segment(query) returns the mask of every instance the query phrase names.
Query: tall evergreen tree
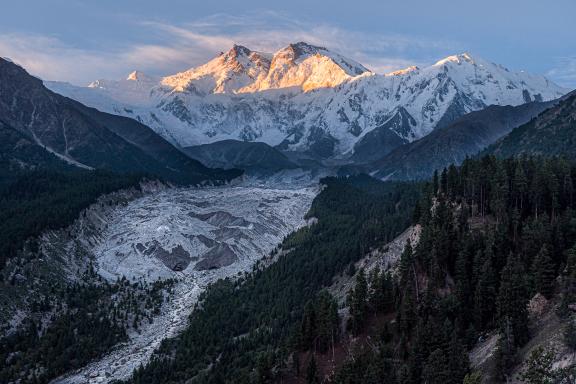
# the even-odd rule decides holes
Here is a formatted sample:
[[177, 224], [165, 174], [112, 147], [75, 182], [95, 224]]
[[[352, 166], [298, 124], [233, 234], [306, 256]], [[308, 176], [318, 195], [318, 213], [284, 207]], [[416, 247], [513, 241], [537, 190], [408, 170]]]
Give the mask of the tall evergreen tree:
[[448, 350], [448, 364], [450, 375], [450, 382], [456, 384], [460, 384], [463, 380], [469, 370], [469, 364], [468, 355], [466, 350], [461, 341], [458, 337], [455, 330], [452, 335]]
[[550, 253], [546, 244], [544, 244], [538, 253], [534, 261], [532, 269], [533, 269], [533, 274], [535, 278], [535, 290], [540, 293], [550, 300], [554, 292], [554, 283], [556, 274], [554, 265]]
[[368, 292], [368, 288], [364, 269], [362, 269], [357, 273], [354, 287], [349, 294], [348, 300], [350, 309], [349, 327], [352, 333], [356, 335], [362, 331], [367, 317], [368, 305], [367, 307]]
[[506, 265], [501, 273], [501, 278], [500, 289], [498, 299], [498, 308], [499, 316], [505, 323], [500, 324], [503, 331], [505, 327], [510, 326], [516, 346], [521, 346], [528, 341], [529, 336], [528, 325], [528, 310], [527, 312], [528, 297], [524, 269], [517, 257], [510, 255]]
[[478, 331], [484, 329], [491, 324], [495, 316], [496, 302], [496, 286], [497, 278], [493, 269], [491, 259], [487, 258], [482, 267], [479, 279], [476, 288], [474, 296], [474, 317], [475, 327]]
[[319, 384], [320, 380], [318, 376], [318, 370], [316, 360], [313, 354], [312, 354], [309, 361], [306, 372], [306, 380], [307, 384]]
[[429, 384], [442, 384], [451, 383], [450, 371], [449, 366], [449, 362], [445, 353], [442, 349], [435, 349], [429, 356], [424, 367], [422, 374], [422, 382]]

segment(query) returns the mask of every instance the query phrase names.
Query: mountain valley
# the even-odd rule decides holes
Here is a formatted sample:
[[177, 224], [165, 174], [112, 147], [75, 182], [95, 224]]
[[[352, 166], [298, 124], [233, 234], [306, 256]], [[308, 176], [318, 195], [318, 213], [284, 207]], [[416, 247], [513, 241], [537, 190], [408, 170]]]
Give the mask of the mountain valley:
[[[78, 73], [119, 73], [113, 58], [157, 69], [149, 74], [136, 69], [122, 80], [98, 79], [85, 86], [34, 77], [55, 62], [0, 59], [0, 383], [12, 384], [489, 384], [493, 383], [576, 384], [576, 93], [555, 68], [545, 76], [510, 69], [469, 53], [451, 55], [432, 63], [381, 72], [320, 44], [298, 41], [279, 48], [275, 32], [257, 37], [270, 52], [231, 43], [234, 37], [213, 32], [222, 24], [241, 35], [243, 16], [220, 15], [180, 27], [139, 19], [138, 28], [163, 31], [143, 45], [124, 46], [95, 60], [77, 66]], [[367, 48], [361, 44], [346, 51], [373, 64], [425, 62], [367, 55]], [[408, 39], [391, 44], [384, 35], [374, 48], [411, 52]], [[320, 25], [309, 35], [291, 37], [318, 42], [325, 33], [338, 37], [338, 30]], [[88, 50], [57, 47], [59, 63]], [[209, 51], [213, 59], [184, 65], [195, 50]], [[458, 44], [437, 40], [430, 52], [452, 52]], [[166, 46], [154, 44], [165, 32], [175, 40]], [[350, 33], [336, 48], [360, 36]], [[161, 76], [160, 61], [171, 71]], [[97, 12], [83, 19], [89, 25]]]

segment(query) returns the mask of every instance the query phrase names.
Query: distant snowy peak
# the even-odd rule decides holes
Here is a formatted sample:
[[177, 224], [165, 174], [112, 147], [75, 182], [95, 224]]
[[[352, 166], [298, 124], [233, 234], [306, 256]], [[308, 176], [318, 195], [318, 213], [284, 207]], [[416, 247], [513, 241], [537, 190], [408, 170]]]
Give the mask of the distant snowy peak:
[[87, 86], [90, 88], [99, 88], [103, 89], [120, 88], [130, 88], [137, 87], [143, 85], [154, 86], [158, 84], [159, 78], [153, 76], [149, 76], [142, 72], [137, 70], [135, 70], [129, 74], [125, 79], [121, 80], [114, 80], [100, 79], [94, 81]]
[[348, 76], [357, 76], [369, 71], [368, 69], [355, 61], [330, 51], [323, 47], [314, 46], [304, 42], [299, 42], [294, 44], [291, 44], [277, 52], [272, 59], [273, 64], [280, 65], [290, 64], [297, 65], [309, 58], [314, 56], [319, 57], [325, 57], [331, 59], [335, 65], [339, 66]]
[[[460, 64], [465, 63], [475, 64], [476, 60], [474, 59], [470, 53], [466, 52], [463, 53], [449, 56], [440, 60], [433, 65], [436, 66], [441, 66], [450, 63]], [[484, 60], [480, 59], [480, 63]]]
[[541, 75], [535, 75], [522, 71], [512, 71], [501, 65], [493, 63], [468, 53], [464, 53], [456, 55], [449, 56], [439, 61], [427, 69], [429, 75], [444, 76], [456, 84], [461, 91], [481, 101], [488, 105], [492, 104], [503, 105], [518, 105], [517, 97], [518, 93], [523, 97], [519, 100], [526, 102], [550, 100], [550, 92], [555, 96], [565, 91]]
[[344, 158], [355, 155], [357, 151], [374, 152], [362, 158], [376, 157], [400, 144], [420, 138], [466, 114], [493, 105], [517, 105], [532, 101], [546, 101], [560, 97], [568, 91], [543, 77], [510, 70], [467, 53], [450, 56], [426, 67], [412, 67], [382, 75], [373, 73], [360, 64], [324, 48], [301, 42], [289, 45], [272, 54], [262, 53], [237, 45], [203, 65], [156, 81], [146, 80], [138, 72], [129, 77], [137, 80], [97, 81], [90, 88], [74, 87], [60, 83], [47, 83], [53, 90], [105, 111], [132, 117], [150, 126], [167, 139], [183, 147], [227, 140], [260, 141], [287, 151], [295, 151], [321, 158]]
[[418, 73], [420, 70], [421, 69], [417, 66], [411, 66], [404, 69], [398, 70], [391, 72], [385, 74], [384, 76], [390, 77], [391, 76], [399, 76], [408, 74], [413, 73]]
[[188, 91], [201, 94], [212, 93], [235, 93], [240, 89], [249, 85], [268, 72], [270, 65], [270, 59], [269, 55], [254, 51], [239, 45], [234, 45], [228, 52], [222, 53], [207, 63], [203, 65], [162, 79], [162, 85], [170, 87], [180, 92]]
[[117, 108], [110, 105], [110, 101], [113, 100], [114, 104], [119, 103], [126, 107], [142, 105], [149, 105], [151, 102], [150, 96], [152, 89], [158, 86], [161, 78], [148, 75], [136, 70], [129, 74], [126, 78], [119, 80], [114, 80], [100, 79], [92, 82], [84, 89], [89, 89], [93, 91], [90, 95], [83, 95], [89, 98], [82, 97], [81, 88], [66, 83], [50, 82], [45, 82], [46, 86], [57, 92], [77, 100], [83, 100], [83, 103], [111, 113], [122, 114]]
[[207, 63], [198, 67], [162, 79], [162, 85], [173, 89], [179, 92], [187, 92], [203, 95], [211, 93], [251, 93], [273, 89], [296, 88], [307, 91], [323, 87], [334, 87], [356, 76], [369, 72], [363, 65], [323, 48], [300, 42], [288, 46], [273, 54], [257, 52], [240, 45], [234, 45], [227, 53], [222, 53]]
[[272, 58], [267, 76], [260, 78], [252, 84], [240, 90], [240, 92], [254, 92], [272, 89], [295, 88], [308, 91], [320, 88], [331, 88], [339, 85], [355, 77], [370, 72], [364, 66], [352, 60], [330, 51], [325, 48], [311, 45], [303, 42], [291, 44], [275, 53]]
[[148, 76], [142, 72], [137, 70], [136, 70], [132, 72], [127, 76], [126, 80], [131, 81], [148, 82], [153, 81], [157, 81], [157, 79]]

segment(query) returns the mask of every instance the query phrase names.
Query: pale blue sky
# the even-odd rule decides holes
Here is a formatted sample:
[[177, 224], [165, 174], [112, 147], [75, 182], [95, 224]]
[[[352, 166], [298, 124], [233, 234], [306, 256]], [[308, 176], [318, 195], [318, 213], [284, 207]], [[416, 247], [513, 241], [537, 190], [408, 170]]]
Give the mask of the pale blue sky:
[[325, 46], [357, 60], [378, 73], [398, 69], [414, 64], [426, 65], [448, 55], [466, 51], [516, 70], [523, 70], [546, 75], [560, 84], [576, 88], [576, 0], [511, 0], [361, 1], [342, 1], [286, 0], [282, 1], [86, 0], [18, 0], [3, 4], [0, 14], [0, 55], [12, 58], [42, 78], [84, 84], [96, 78], [121, 78], [134, 69], [157, 75], [170, 74], [203, 63], [235, 42], [259, 50], [273, 51], [289, 43], [303, 40]]

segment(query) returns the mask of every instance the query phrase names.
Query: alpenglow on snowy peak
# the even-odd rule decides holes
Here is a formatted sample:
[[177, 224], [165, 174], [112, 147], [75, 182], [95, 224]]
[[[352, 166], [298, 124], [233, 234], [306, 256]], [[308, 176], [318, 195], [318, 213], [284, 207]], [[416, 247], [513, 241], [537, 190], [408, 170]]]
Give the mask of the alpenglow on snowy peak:
[[210, 93], [248, 93], [274, 89], [295, 87], [307, 91], [322, 87], [334, 87], [345, 81], [369, 71], [361, 65], [323, 48], [301, 42], [292, 44], [272, 55], [254, 51], [239, 45], [234, 45], [227, 53], [222, 53], [204, 65], [164, 78], [161, 83], [181, 92], [186, 91], [204, 95]]
[[558, 98], [569, 91], [543, 77], [522, 72], [515, 72], [467, 53], [447, 57], [426, 68], [411, 67], [382, 75], [374, 73], [355, 61], [327, 49], [300, 42], [289, 45], [273, 54], [257, 52], [237, 44], [205, 64], [177, 74], [157, 79], [135, 71], [124, 81], [99, 80], [86, 87], [79, 87], [64, 83], [50, 82], [46, 84], [52, 90], [104, 111], [134, 118], [148, 125], [173, 143], [183, 147], [231, 139], [249, 141], [261, 141], [285, 151], [295, 151], [314, 158], [344, 158], [367, 150], [382, 156], [399, 145], [423, 137], [436, 128], [444, 126], [466, 113], [482, 109], [489, 105], [517, 105], [532, 101], [544, 101]]

